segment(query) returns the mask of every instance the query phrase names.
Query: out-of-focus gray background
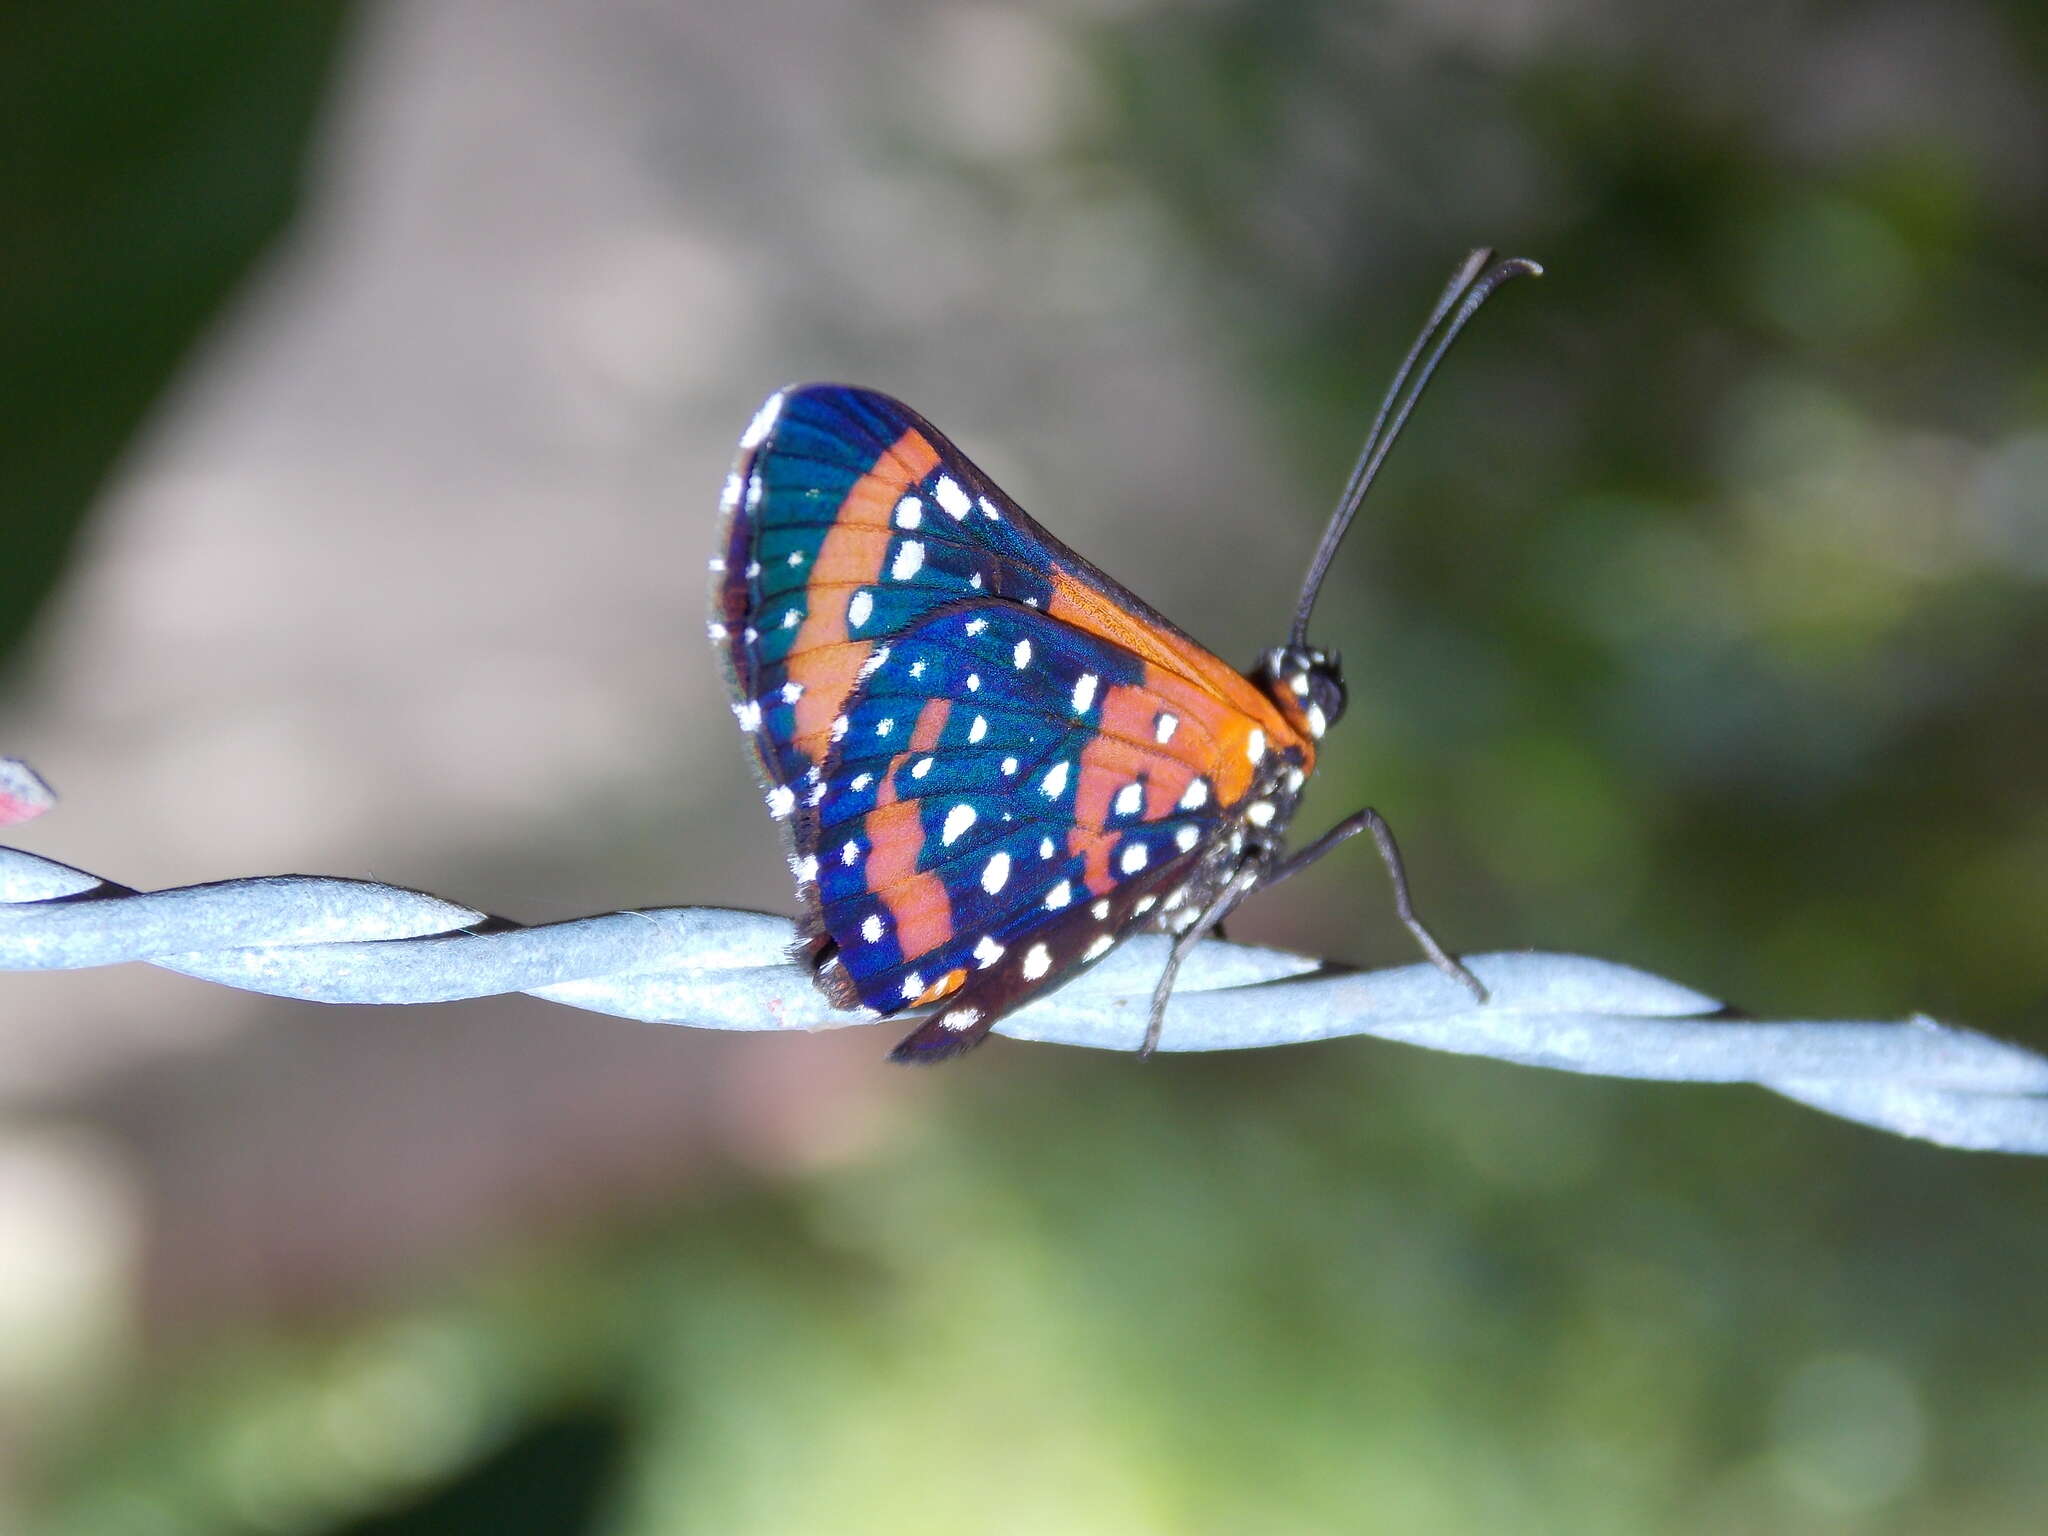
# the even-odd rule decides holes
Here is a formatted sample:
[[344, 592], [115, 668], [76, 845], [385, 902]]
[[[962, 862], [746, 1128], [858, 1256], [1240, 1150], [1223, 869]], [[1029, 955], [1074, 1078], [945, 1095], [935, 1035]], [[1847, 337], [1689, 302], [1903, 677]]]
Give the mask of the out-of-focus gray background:
[[[831, 376], [889, 389], [930, 414], [1045, 523], [1235, 659], [1280, 639], [1303, 564], [1387, 374], [1456, 258], [1489, 242], [1551, 268], [1495, 301], [1424, 408], [1323, 596], [1316, 637], [1347, 655], [1354, 710], [1330, 741], [1307, 830], [1370, 801], [1395, 820], [1425, 907], [1453, 946], [1573, 949], [1646, 965], [1772, 1016], [1936, 1014], [2040, 1043], [2048, 966], [2048, 27], [2022, 4], [1725, 7], [1689, 18], [1603, 3], [974, 4], [167, 0], [144, 16], [86, 7], [19, 23], [0, 66], [21, 135], [0, 195], [1, 750], [34, 760], [65, 800], [15, 842], [143, 887], [297, 869], [386, 878], [529, 921], [654, 902], [788, 908], [790, 895], [703, 642], [702, 571], [732, 438], [775, 384]], [[284, 1006], [145, 971], [0, 977], [0, 1524], [95, 1536], [261, 1531], [2037, 1531], [2048, 1512], [2040, 1171], [1892, 1142], [1748, 1093], [1583, 1082], [1351, 1042], [1237, 1059], [1149, 1063], [1004, 1045], [932, 1075], [884, 1068], [880, 1033], [716, 1040], [510, 1000], [400, 1012]], [[1368, 963], [1409, 958], [1370, 853], [1352, 851], [1249, 910], [1235, 932]]]

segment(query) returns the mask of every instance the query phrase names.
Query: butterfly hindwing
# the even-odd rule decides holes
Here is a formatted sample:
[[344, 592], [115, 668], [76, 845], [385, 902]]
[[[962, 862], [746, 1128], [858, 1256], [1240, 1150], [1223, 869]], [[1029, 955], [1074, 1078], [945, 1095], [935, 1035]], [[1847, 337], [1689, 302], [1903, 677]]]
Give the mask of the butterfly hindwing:
[[1175, 905], [1196, 860], [1225, 826], [1215, 788], [1214, 743], [1168, 678], [1148, 685], [1146, 664], [1083, 631], [1001, 599], [950, 605], [878, 649], [798, 827], [798, 844], [815, 849], [817, 917], [861, 1003], [886, 1011], [947, 999], [956, 1031], [970, 1030], [1098, 957], [1138, 918]]

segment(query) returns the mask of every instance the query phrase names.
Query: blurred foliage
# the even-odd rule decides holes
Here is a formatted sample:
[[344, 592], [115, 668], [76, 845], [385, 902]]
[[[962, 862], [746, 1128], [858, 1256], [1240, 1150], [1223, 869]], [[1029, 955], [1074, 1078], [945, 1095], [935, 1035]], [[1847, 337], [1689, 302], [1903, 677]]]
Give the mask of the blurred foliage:
[[[126, 1452], [100, 1456], [51, 1533], [320, 1530], [388, 1500], [418, 1509], [419, 1490], [467, 1483], [536, 1422], [576, 1410], [600, 1384], [632, 1425], [606, 1531], [1450, 1531], [1586, 1532], [1913, 1529], [2016, 1533], [2038, 1529], [2048, 1412], [2037, 1365], [2038, 1170], [1939, 1154], [1798, 1115], [1751, 1092], [1634, 1091], [1467, 1062], [1336, 1045], [1230, 1060], [1136, 1063], [995, 1044], [986, 1070], [945, 1084], [951, 1110], [867, 1165], [828, 1172], [780, 1196], [736, 1188], [642, 1235], [451, 1287], [445, 1301], [334, 1343], [281, 1345], [250, 1366], [217, 1365], [140, 1414]], [[1689, 1097], [1712, 1134], [1689, 1135], [1673, 1104]]]
[[1235, 344], [1300, 449], [1303, 509], [1333, 484], [1422, 305], [1460, 248], [1488, 242], [1547, 261], [1550, 274], [1495, 301], [1419, 418], [1341, 569], [1374, 568], [1374, 585], [1324, 599], [1318, 625], [1351, 659], [1357, 751], [1332, 751], [1322, 777], [1351, 780], [1333, 804], [1372, 797], [1464, 870], [1460, 926], [1533, 944], [1623, 953], [1767, 1011], [1858, 1012], [1918, 997], [1930, 1008], [2022, 1030], [2042, 1001], [2040, 915], [2047, 910], [2048, 608], [2039, 600], [2048, 542], [2048, 210], [2039, 159], [2007, 136], [2048, 128], [2047, 33], [2032, 7], [1972, 8], [1958, 47], [1931, 7], [1734, 7], [1687, 15], [1599, 7], [1597, 24], [1415, 11], [1406, 30], [1356, 6], [1306, 3], [1163, 12], [1110, 34], [1103, 49], [1123, 107], [1106, 150], [1164, 199], [1212, 260]]
[[[1416, 422], [1319, 612], [1319, 638], [1351, 657], [1355, 719], [1327, 760], [1322, 806], [1389, 809], [1444, 933], [1624, 956], [1775, 1015], [1930, 1010], [2038, 1041], [2048, 889], [2048, 326], [2048, 24], [2028, 6], [1734, 6], [1689, 15], [1593, 5], [1551, 25], [1533, 9], [1236, 2], [1073, 22], [1099, 81], [1099, 110], [1049, 158], [1147, 202], [1196, 278], [1220, 350], [1296, 453], [1299, 548], [1426, 302], [1464, 246], [1495, 242], [1552, 270], [1497, 300]], [[1129, 1062], [1001, 1045], [922, 1086], [922, 1117], [863, 1162], [766, 1190], [739, 1178], [658, 1229], [509, 1256], [389, 1318], [250, 1337], [247, 1355], [185, 1363], [57, 1478], [46, 1529], [67, 1536], [460, 1528], [544, 1459], [557, 1529], [766, 1531], [2037, 1532], [2048, 1504], [2044, 1203], [2035, 1166], [1943, 1154], [1832, 1123], [1750, 1091], [1630, 1087], [1342, 1043], [1241, 1059]], [[1330, 929], [1407, 958], [1376, 883], [1352, 870], [1303, 878]], [[993, 199], [1046, 167], [959, 167]]]
[[140, 6], [95, 2], [13, 8], [0, 35], [0, 95], [8, 104], [9, 130], [0, 167], [0, 518], [8, 532], [7, 559], [0, 563], [0, 657], [23, 637], [64, 562], [92, 499], [196, 339], [294, 211], [312, 122], [350, 5], [343, 0], [159, 0]]

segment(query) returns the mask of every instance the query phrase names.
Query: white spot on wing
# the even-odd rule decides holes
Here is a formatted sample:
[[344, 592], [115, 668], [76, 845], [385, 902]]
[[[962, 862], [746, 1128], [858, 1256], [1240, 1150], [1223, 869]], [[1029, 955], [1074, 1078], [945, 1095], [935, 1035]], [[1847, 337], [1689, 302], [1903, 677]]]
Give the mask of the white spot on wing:
[[977, 743], [983, 739], [987, 732], [987, 723], [985, 717], [977, 714], [971, 724], [967, 738], [970, 744]]
[[742, 449], [750, 450], [758, 446], [772, 429], [784, 404], [784, 393], [779, 391], [770, 396], [757, 411], [743, 434], [739, 444]]
[[891, 576], [899, 581], [908, 581], [922, 568], [926, 546], [918, 540], [904, 540], [900, 546], [891, 567]]
[[860, 846], [857, 840], [850, 839], [842, 845], [841, 854], [841, 861], [843, 866], [851, 867], [858, 861], [860, 854]]
[[733, 711], [741, 728], [750, 732], [758, 729], [761, 719], [760, 705], [753, 701], [747, 701], [733, 706]]
[[1056, 799], [1066, 788], [1069, 775], [1069, 764], [1067, 760], [1061, 760], [1046, 773], [1041, 784], [1042, 791], [1048, 799]]
[[1000, 514], [996, 508], [986, 496], [977, 497], [977, 503], [986, 518], [995, 521], [1000, 521]]
[[805, 692], [802, 684], [792, 681], [784, 684], [781, 690], [781, 697], [784, 703], [795, 704]]
[[1013, 756], [1006, 756], [1000, 765], [1002, 773], [1006, 776], [1014, 775], [1018, 771], [1019, 765], [1018, 759]]
[[981, 883], [984, 890], [991, 895], [999, 893], [1007, 883], [1012, 862], [1008, 853], [999, 851], [988, 860], [982, 872]]
[[1049, 860], [1055, 856], [1055, 846], [1052, 839], [1048, 836], [1041, 839], [1039, 847], [1039, 855], [1042, 860]]
[[950, 808], [943, 823], [941, 835], [943, 845], [949, 846], [975, 824], [978, 816], [972, 806], [962, 801]]
[[1025, 979], [1034, 980], [1041, 978], [1049, 971], [1051, 963], [1050, 951], [1044, 943], [1032, 945], [1023, 958], [1020, 969]]
[[940, 1022], [944, 1028], [958, 1032], [963, 1032], [975, 1026], [982, 1017], [982, 1010], [971, 1006], [962, 1006], [950, 1010], [941, 1015]]
[[901, 985], [901, 995], [907, 1001], [914, 1001], [927, 989], [919, 973], [911, 972], [905, 978]]
[[1178, 848], [1183, 852], [1191, 850], [1199, 839], [1198, 829], [1193, 826], [1184, 826], [1175, 833], [1175, 841]]
[[914, 779], [922, 779], [928, 774], [935, 760], [929, 756], [925, 756], [913, 765], [911, 772]]
[[850, 628], [857, 628], [865, 624], [871, 615], [873, 606], [872, 597], [866, 589], [860, 589], [855, 592], [848, 605], [847, 616]]
[[802, 566], [804, 559], [804, 554], [802, 550], [792, 550], [787, 559], [787, 564], [794, 569]]
[[781, 627], [785, 629], [797, 627], [802, 618], [802, 608], [797, 606], [793, 606], [785, 611], [782, 621]]
[[1162, 712], [1158, 717], [1155, 728], [1155, 738], [1158, 743], [1165, 744], [1170, 742], [1179, 724], [1178, 718], [1169, 712]]
[[935, 497], [942, 509], [957, 520], [964, 519], [972, 505], [964, 490], [949, 476], [940, 476], [935, 487]]
[[790, 815], [795, 807], [795, 794], [787, 785], [777, 785], [769, 790], [766, 797], [767, 804], [772, 817], [782, 819]]
[[977, 942], [972, 953], [979, 964], [979, 968], [985, 969], [992, 965], [1006, 952], [1005, 947], [988, 935], [983, 935]]
[[723, 623], [713, 620], [707, 627], [707, 632], [711, 640], [715, 642], [724, 641], [728, 636], [729, 631]]
[[898, 502], [895, 512], [895, 522], [898, 527], [905, 530], [915, 530], [920, 526], [922, 519], [922, 502], [918, 497], [906, 495]]
[[1318, 739], [1322, 736], [1327, 728], [1327, 719], [1320, 705], [1312, 704], [1307, 711], [1307, 721], [1311, 734]]
[[1181, 809], [1192, 811], [1198, 809], [1208, 801], [1208, 787], [1205, 780], [1198, 777], [1191, 781], [1178, 802]]
[[861, 930], [863, 938], [870, 943], [879, 942], [883, 935], [884, 925], [879, 914], [871, 914], [862, 921]]
[[1013, 665], [1020, 670], [1028, 667], [1031, 659], [1032, 651], [1031, 642], [1027, 639], [1020, 639], [1013, 649]]
[[1134, 781], [1119, 791], [1114, 800], [1113, 807], [1115, 813], [1128, 816], [1137, 814], [1142, 809], [1143, 797], [1143, 786]]
[[855, 777], [850, 783], [851, 790], [855, 792], [864, 792], [873, 781], [873, 775], [868, 772], [863, 772]]
[[1133, 907], [1133, 915], [1140, 916], [1146, 914], [1158, 904], [1158, 897], [1148, 894], [1140, 899]]
[[1104, 954], [1114, 945], [1114, 939], [1110, 934], [1104, 933], [1097, 936], [1084, 952], [1082, 958], [1084, 962], [1092, 961]]
[[1252, 802], [1246, 811], [1246, 817], [1255, 826], [1264, 827], [1270, 824], [1274, 818], [1275, 808], [1270, 802], [1263, 800]]
[[792, 863], [792, 871], [799, 883], [807, 884], [816, 882], [818, 867], [818, 859], [813, 855], [808, 855]]
[[1107, 918], [1110, 908], [1110, 903], [1106, 897], [1094, 903], [1091, 909], [1092, 915], [1099, 921]]
[[1126, 874], [1134, 874], [1145, 868], [1149, 857], [1147, 846], [1141, 842], [1132, 842], [1123, 848], [1119, 861], [1120, 868]]
[[1072, 695], [1072, 706], [1075, 713], [1085, 713], [1093, 702], [1099, 680], [1096, 674], [1084, 673], [1076, 682]]
[[970, 673], [966, 680], [966, 685], [969, 691], [978, 691], [981, 685], [981, 680], [978, 673]]
[[887, 737], [893, 730], [895, 723], [893, 717], [886, 717], [877, 723], [875, 734], [879, 737]]
[[1045, 896], [1043, 904], [1047, 910], [1061, 910], [1071, 902], [1072, 888], [1070, 880], [1062, 879]]
[[967, 622], [965, 626], [965, 633], [971, 636], [978, 635], [986, 630], [988, 626], [987, 618], [976, 618]]
[[1262, 760], [1266, 749], [1266, 739], [1262, 729], [1255, 727], [1249, 733], [1246, 743], [1246, 755], [1250, 763], [1256, 765]]

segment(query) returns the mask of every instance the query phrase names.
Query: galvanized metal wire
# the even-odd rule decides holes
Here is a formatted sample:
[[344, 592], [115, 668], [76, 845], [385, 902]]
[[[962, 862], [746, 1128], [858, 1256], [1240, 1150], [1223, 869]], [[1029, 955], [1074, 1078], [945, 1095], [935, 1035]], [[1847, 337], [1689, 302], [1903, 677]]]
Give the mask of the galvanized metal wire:
[[[873, 1022], [874, 1014], [833, 1010], [788, 956], [794, 926], [785, 918], [717, 908], [642, 908], [529, 927], [424, 893], [371, 881], [319, 876], [262, 876], [143, 893], [20, 849], [0, 847], [0, 970], [57, 970], [140, 962], [252, 992], [333, 1004], [418, 1004], [523, 992], [579, 1009], [634, 1019], [729, 1030], [813, 1030]], [[1738, 1020], [1717, 999], [1630, 967], [1579, 955], [1515, 952], [1463, 956], [1491, 993], [1485, 1006], [1428, 963], [1363, 973], [1271, 948], [1211, 941], [1191, 954], [1167, 1014], [1160, 1050], [1214, 1052], [1363, 1034], [1443, 1051], [1589, 1074], [1670, 1081], [1750, 1083], [1850, 1121], [1952, 1147], [2048, 1155], [2048, 1057], [1919, 1015], [1903, 1021]], [[996, 1026], [1014, 1039], [1129, 1051], [1138, 1045], [1167, 941], [1145, 936], [1123, 945], [1087, 976]], [[51, 800], [26, 765], [0, 759], [0, 822], [26, 820]]]

